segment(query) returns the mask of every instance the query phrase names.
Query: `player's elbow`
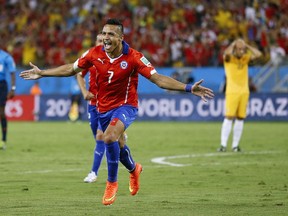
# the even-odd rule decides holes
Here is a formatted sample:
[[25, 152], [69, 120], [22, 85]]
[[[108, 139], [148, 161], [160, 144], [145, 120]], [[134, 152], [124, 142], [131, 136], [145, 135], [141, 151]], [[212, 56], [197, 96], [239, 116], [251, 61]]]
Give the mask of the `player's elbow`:
[[262, 53], [260, 52], [261, 53], [257, 53], [252, 60], [254, 60], [258, 59], [262, 57]]
[[64, 65], [65, 69], [64, 69], [66, 77], [67, 76], [73, 76], [75, 75], [80, 71], [74, 70], [74, 68], [73, 64], [68, 64]]

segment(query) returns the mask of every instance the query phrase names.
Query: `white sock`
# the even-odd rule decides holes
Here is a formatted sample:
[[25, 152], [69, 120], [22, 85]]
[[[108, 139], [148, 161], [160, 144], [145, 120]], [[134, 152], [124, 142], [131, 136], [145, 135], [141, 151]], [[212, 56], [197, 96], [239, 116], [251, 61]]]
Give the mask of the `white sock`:
[[221, 132], [221, 144], [223, 147], [227, 147], [227, 143], [231, 130], [233, 121], [226, 118], [225, 118], [222, 125]]
[[233, 131], [233, 139], [232, 148], [238, 147], [239, 143], [242, 133], [244, 124], [244, 120], [235, 120]]

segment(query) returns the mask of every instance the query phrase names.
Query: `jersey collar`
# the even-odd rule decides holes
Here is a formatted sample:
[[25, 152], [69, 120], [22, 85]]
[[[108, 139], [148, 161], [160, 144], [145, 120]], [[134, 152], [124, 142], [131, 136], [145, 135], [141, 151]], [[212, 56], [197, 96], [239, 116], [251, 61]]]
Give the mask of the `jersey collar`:
[[122, 53], [125, 55], [128, 55], [129, 49], [129, 45], [124, 41], [122, 41], [123, 49]]

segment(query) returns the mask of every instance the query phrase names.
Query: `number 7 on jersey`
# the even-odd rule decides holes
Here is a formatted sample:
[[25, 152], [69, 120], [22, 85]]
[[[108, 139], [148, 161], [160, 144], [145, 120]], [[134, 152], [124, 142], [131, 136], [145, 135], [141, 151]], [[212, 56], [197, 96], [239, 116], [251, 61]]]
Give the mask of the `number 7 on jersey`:
[[111, 83], [112, 78], [114, 74], [114, 72], [112, 71], [108, 71], [108, 74], [110, 74], [108, 79], [108, 83]]

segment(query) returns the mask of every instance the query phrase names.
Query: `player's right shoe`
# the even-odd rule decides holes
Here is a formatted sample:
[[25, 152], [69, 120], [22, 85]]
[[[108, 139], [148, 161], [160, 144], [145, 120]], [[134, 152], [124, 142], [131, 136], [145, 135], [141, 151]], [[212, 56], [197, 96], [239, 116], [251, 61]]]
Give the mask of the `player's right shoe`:
[[113, 204], [116, 199], [116, 195], [118, 190], [118, 182], [111, 182], [107, 181], [106, 183], [106, 187], [105, 192], [103, 197], [102, 202], [104, 205], [109, 205]]
[[130, 173], [129, 190], [131, 195], [133, 196], [137, 194], [140, 188], [140, 174], [142, 171], [142, 165], [137, 163], [136, 162], [136, 166], [133, 172]]
[[221, 145], [220, 148], [217, 149], [218, 152], [226, 152], [226, 147], [225, 147]]
[[239, 146], [235, 147], [231, 150], [234, 152], [241, 152], [241, 150]]
[[96, 181], [97, 180], [97, 176], [95, 172], [92, 171], [89, 173], [88, 174], [84, 179], [84, 182], [87, 183], [92, 183]]
[[1, 141], [0, 144], [0, 148], [1, 150], [5, 150], [6, 148], [6, 142], [5, 141]]

